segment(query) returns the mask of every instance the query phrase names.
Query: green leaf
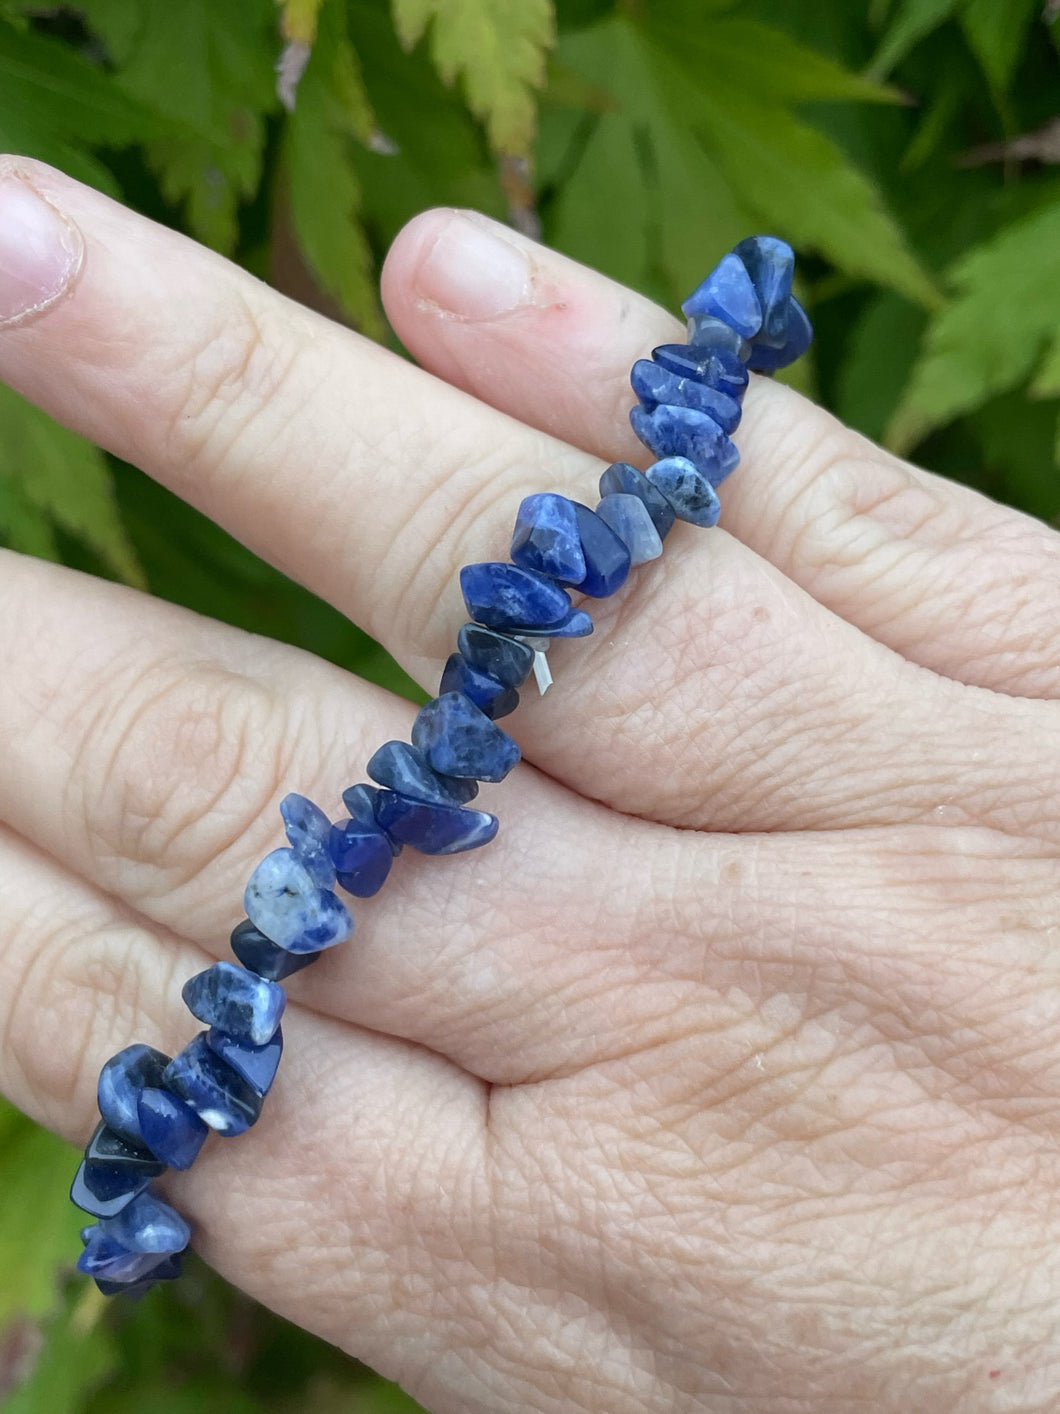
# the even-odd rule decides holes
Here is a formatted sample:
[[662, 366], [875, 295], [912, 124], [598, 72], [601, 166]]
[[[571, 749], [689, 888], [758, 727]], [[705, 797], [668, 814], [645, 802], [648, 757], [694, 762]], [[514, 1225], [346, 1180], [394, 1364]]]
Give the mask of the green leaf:
[[[878, 81], [886, 77], [924, 37], [942, 25], [957, 8], [958, 0], [905, 0], [887, 32], [867, 71], [868, 76]], [[1008, 0], [989, 0], [1003, 10], [1008, 10]]]
[[274, 9], [268, 0], [239, 0], [238, 4], [215, 5], [211, 0], [183, 0], [178, 7], [166, 0], [80, 0], [79, 8], [106, 43], [117, 68], [117, 83], [109, 86], [132, 97], [163, 119], [163, 133], [145, 145], [146, 158], [160, 178], [165, 198], [176, 205], [185, 203], [191, 233], [225, 253], [233, 249], [238, 235], [237, 218], [239, 203], [255, 195], [260, 179], [264, 137], [264, 115], [276, 108], [273, 67], [278, 51]]
[[448, 84], [462, 77], [469, 108], [486, 126], [492, 148], [500, 154], [524, 155], [530, 150], [535, 128], [535, 91], [544, 83], [547, 53], [554, 43], [554, 14], [552, 0], [393, 0], [394, 21], [403, 43], [411, 49], [431, 26], [431, 54], [440, 74]]
[[955, 298], [932, 322], [919, 360], [887, 434], [889, 445], [904, 452], [927, 434], [1003, 391], [1017, 386], [1029, 376], [1047, 339], [1054, 340], [1060, 321], [1060, 202], [1058, 198], [1033, 214], [1002, 229], [994, 238], [970, 251], [957, 262], [950, 275]]
[[384, 328], [378, 305], [373, 257], [358, 217], [362, 194], [350, 149], [355, 139], [367, 137], [372, 127], [371, 109], [362, 82], [356, 56], [345, 30], [340, 5], [328, 2], [320, 13], [318, 38], [297, 91], [297, 101], [286, 127], [285, 163], [290, 214], [299, 248], [323, 291], [333, 298], [362, 332], [380, 339]]
[[1009, 87], [1031, 23], [1041, 8], [1039, 0], [966, 0], [961, 16], [961, 24], [969, 44], [976, 56], [996, 96], [1004, 94]]
[[1058, 336], [1042, 363], [1028, 391], [1033, 397], [1047, 398], [1060, 396], [1060, 336]]
[[670, 0], [650, 12], [650, 31], [666, 44], [672, 56], [701, 83], [706, 74], [738, 75], [740, 84], [756, 96], [766, 96], [769, 103], [790, 103], [851, 101], [881, 103], [904, 102], [902, 93], [852, 72], [802, 44], [775, 27], [748, 19], [716, 18], [705, 25], [698, 15], [698, 0]]
[[[884, 207], [877, 188], [832, 141], [772, 98], [770, 86], [756, 90], [746, 80], [735, 59], [707, 85], [692, 83], [677, 36], [651, 29], [645, 33], [657, 56], [670, 64], [670, 74], [661, 91], [675, 123], [683, 123], [711, 156], [743, 207], [751, 211], [757, 220], [803, 248], [816, 249], [846, 273], [887, 285], [917, 302], [933, 307], [940, 301], [935, 287], [907, 246], [900, 228]], [[674, 68], [686, 75], [683, 86], [672, 78]]]
[[69, 1203], [69, 1188], [77, 1160], [72, 1148], [0, 1100], [0, 1219], [0, 1332], [16, 1317], [37, 1318], [55, 1310], [58, 1301], [57, 1272], [62, 1267], [70, 1268], [81, 1251], [77, 1233], [84, 1220]]
[[156, 118], [117, 89], [107, 75], [65, 45], [0, 18], [0, 150], [28, 155], [55, 164], [78, 178], [111, 193], [118, 191], [113, 176], [88, 150], [94, 143], [122, 149], [162, 129]]
[[59, 559], [54, 530], [68, 534], [92, 551], [110, 571], [128, 583], [142, 585], [143, 575], [129, 541], [114, 500], [110, 470], [102, 453], [91, 443], [64, 428], [8, 388], [0, 384], [0, 533], [11, 548], [53, 559]]
[[876, 441], [882, 437], [907, 382], [926, 320], [923, 311], [887, 291], [871, 301], [857, 320], [843, 350], [834, 401], [834, 410], [843, 421]]
[[[748, 231], [751, 220], [718, 167], [689, 133], [686, 116], [669, 108], [669, 92], [676, 87], [680, 96], [690, 87], [683, 73], [663, 55], [646, 45], [640, 33], [625, 19], [612, 19], [592, 28], [563, 35], [559, 49], [560, 62], [587, 85], [610, 96], [609, 110], [592, 115], [587, 139], [570, 174], [562, 182], [547, 221], [548, 238], [565, 252], [675, 307], [704, 275], [706, 266]], [[543, 165], [553, 165], [551, 153]]]

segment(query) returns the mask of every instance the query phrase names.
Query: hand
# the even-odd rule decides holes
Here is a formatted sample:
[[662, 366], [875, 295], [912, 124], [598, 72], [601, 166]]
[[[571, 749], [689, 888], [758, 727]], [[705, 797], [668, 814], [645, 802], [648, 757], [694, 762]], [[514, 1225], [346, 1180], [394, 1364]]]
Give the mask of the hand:
[[[723, 530], [674, 529], [663, 556], [595, 610], [596, 635], [553, 652], [557, 687], [510, 719], [528, 763], [484, 798], [503, 823], [488, 850], [441, 861], [405, 854], [381, 897], [359, 907], [355, 940], [292, 980], [285, 1063], [260, 1125], [241, 1142], [211, 1141], [194, 1170], [169, 1182], [207, 1260], [258, 1298], [398, 1379], [436, 1414], [831, 1414], [1055, 1409], [1060, 1383], [1060, 1155], [1060, 889], [1060, 538], [1043, 526], [891, 458], [785, 388], [754, 378], [739, 439], [745, 463], [724, 487]], [[502, 556], [520, 497], [549, 487], [592, 500], [602, 459], [643, 457], [627, 428], [629, 364], [680, 327], [641, 298], [480, 218], [432, 211], [404, 230], [383, 275], [389, 317], [428, 373], [287, 301], [220, 259], [46, 168], [18, 160], [0, 179], [0, 222], [26, 180], [65, 214], [69, 288], [47, 303], [43, 238], [17, 269], [39, 312], [0, 332], [0, 374], [64, 421], [151, 473], [364, 626], [431, 689], [462, 617], [455, 572], [466, 561]], [[176, 1050], [193, 1034], [179, 988], [225, 948], [250, 868], [282, 839], [276, 801], [295, 788], [332, 811], [377, 744], [409, 733], [411, 706], [304, 654], [50, 564], [3, 555], [0, 785], [0, 1086], [18, 1105], [80, 1143], [92, 1128], [99, 1065], [133, 1039]]]

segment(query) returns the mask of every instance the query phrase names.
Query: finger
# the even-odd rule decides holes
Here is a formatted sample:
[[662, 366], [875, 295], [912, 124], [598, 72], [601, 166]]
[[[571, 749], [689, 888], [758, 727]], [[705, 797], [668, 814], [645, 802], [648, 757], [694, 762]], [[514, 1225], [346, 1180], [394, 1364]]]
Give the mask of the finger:
[[[45, 170], [42, 174], [83, 228], [84, 268], [68, 296], [0, 340], [0, 369], [12, 368], [65, 416], [137, 459], [320, 591], [356, 614], [427, 681], [439, 670], [423, 653], [445, 654], [460, 616], [455, 567], [486, 552], [485, 537], [510, 518], [521, 495], [577, 469], [595, 478], [600, 464], [514, 422], [277, 296], [214, 255]], [[992, 745], [999, 733], [976, 704], [914, 674], [814, 603], [737, 542], [715, 534], [706, 560], [696, 537], [675, 532], [667, 559], [598, 611], [599, 632], [565, 675], [564, 686], [518, 729], [530, 760], [622, 810], [676, 823], [728, 829], [816, 828], [908, 818], [964, 800], [953, 759]], [[1029, 787], [1026, 734], [1035, 724], [1018, 717], [995, 759], [1006, 788], [1040, 797], [1038, 778]], [[897, 779], [894, 762], [905, 741], [898, 723], [913, 717], [938, 724], [935, 738], [904, 754]], [[360, 389], [359, 434], [368, 439], [352, 460], [339, 385]], [[483, 503], [479, 523], [453, 531], [453, 503]], [[355, 534], [335, 505], [363, 507]], [[976, 778], [976, 812], [992, 791]], [[631, 656], [616, 655], [615, 640], [635, 645]], [[709, 736], [688, 728], [709, 720]], [[464, 546], [483, 536], [477, 555]]]
[[[0, 610], [21, 632], [6, 639], [0, 672], [11, 688], [0, 695], [0, 731], [8, 747], [0, 783], [0, 817], [85, 879], [215, 956], [225, 955], [246, 879], [259, 859], [282, 842], [276, 803], [289, 788], [301, 789], [337, 819], [339, 793], [379, 741], [407, 733], [412, 708], [322, 662], [101, 581], [18, 556], [5, 555]], [[383, 896], [354, 905], [360, 926], [352, 944], [291, 981], [295, 994], [323, 1012], [418, 1041], [487, 1079], [509, 1083], [591, 1063], [628, 1045], [631, 1025], [666, 1024], [673, 1011], [672, 979], [658, 975], [658, 948], [702, 956], [703, 940], [677, 905], [687, 896], [708, 914], [754, 929], [725, 883], [734, 868], [736, 896], [742, 893], [734, 844], [658, 827], [602, 810], [525, 767], [483, 801], [502, 817], [501, 834], [487, 852], [439, 862], [404, 853]], [[999, 826], [1028, 829], [1033, 808], [1046, 831], [1052, 802], [1045, 786], [1039, 733], [1025, 748], [1033, 756], [1034, 786], [1022, 800], [999, 787], [967, 760], [953, 778], [971, 781], [963, 811], [943, 816], [955, 824], [983, 800]], [[1004, 703], [1005, 712], [1038, 712], [1042, 705]]]
[[[291, 1004], [284, 1016], [285, 1057], [259, 1123], [235, 1145], [213, 1138], [190, 1173], [167, 1175], [161, 1186], [193, 1224], [193, 1246], [224, 1274], [271, 1307], [399, 1379], [421, 1381], [423, 1369], [459, 1341], [460, 1302], [447, 1303], [441, 1268], [452, 1259], [457, 1227], [469, 1250], [484, 1193], [485, 1086], [424, 1048], [336, 1023]], [[197, 1026], [180, 1002], [181, 981], [210, 960], [198, 948], [116, 914], [113, 902], [75, 883], [52, 863], [5, 831], [0, 833], [0, 956], [9, 985], [0, 992], [0, 1089], [26, 1112], [81, 1145], [98, 1120], [95, 1095], [98, 1070], [112, 1054], [139, 1040], [174, 1054]]]
[[[1029, 696], [1060, 696], [1060, 537], [1040, 523], [885, 453], [796, 394], [766, 379], [753, 377], [738, 438], [743, 464], [723, 494], [723, 524], [831, 609], [909, 658], [960, 681]], [[388, 314], [399, 336], [424, 367], [500, 409], [607, 460], [626, 459], [645, 466], [646, 454], [629, 427], [629, 367], [655, 345], [684, 338], [675, 318], [621, 286], [476, 214], [433, 210], [413, 220], [395, 241], [383, 272], [383, 291]]]

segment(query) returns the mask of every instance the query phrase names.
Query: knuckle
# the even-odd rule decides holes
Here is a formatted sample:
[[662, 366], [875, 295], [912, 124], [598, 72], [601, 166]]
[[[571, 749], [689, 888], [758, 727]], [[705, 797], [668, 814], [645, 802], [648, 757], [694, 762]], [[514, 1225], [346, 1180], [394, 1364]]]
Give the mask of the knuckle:
[[171, 978], [159, 975], [167, 967], [162, 951], [146, 945], [143, 930], [101, 918], [97, 908], [56, 907], [50, 895], [5, 918], [6, 947], [25, 960], [11, 994], [2, 1027], [3, 1048], [46, 1123], [77, 1136], [91, 1125], [99, 1060], [155, 1024]]
[[286, 774], [288, 744], [296, 734], [285, 731], [280, 704], [261, 685], [214, 661], [189, 665], [166, 658], [146, 667], [132, 664], [124, 675], [110, 672], [89, 707], [69, 782], [65, 811], [76, 835], [88, 840], [88, 853], [103, 884], [138, 902], [170, 895], [198, 880], [210, 864], [237, 843], [260, 816]]
[[[195, 334], [190, 347], [183, 350], [180, 367], [165, 371], [173, 389], [162, 433], [168, 460], [177, 465], [218, 464], [230, 457], [234, 448], [265, 420], [273, 422], [286, 401], [281, 395], [291, 378], [303, 345], [299, 320], [289, 320], [281, 326], [237, 291]], [[262, 439], [272, 434], [262, 427]]]

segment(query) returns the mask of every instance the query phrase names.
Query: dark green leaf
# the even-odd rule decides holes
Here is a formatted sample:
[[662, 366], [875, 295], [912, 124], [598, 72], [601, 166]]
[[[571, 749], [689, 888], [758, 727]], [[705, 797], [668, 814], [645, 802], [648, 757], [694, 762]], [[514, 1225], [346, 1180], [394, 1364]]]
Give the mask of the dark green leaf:
[[1060, 324], [1060, 202], [1057, 198], [1032, 215], [1004, 228], [996, 237], [964, 256], [951, 271], [954, 300], [932, 321], [919, 362], [888, 431], [888, 442], [898, 450], [907, 450], [934, 428], [940, 427], [993, 396], [1026, 380], [1037, 362], [1047, 339], [1053, 339]]
[[142, 584], [143, 577], [115, 504], [109, 468], [102, 453], [89, 442], [64, 428], [4, 386], [0, 387], [0, 531], [9, 547], [57, 559], [54, 529], [67, 533], [93, 551], [112, 572], [129, 583]]

